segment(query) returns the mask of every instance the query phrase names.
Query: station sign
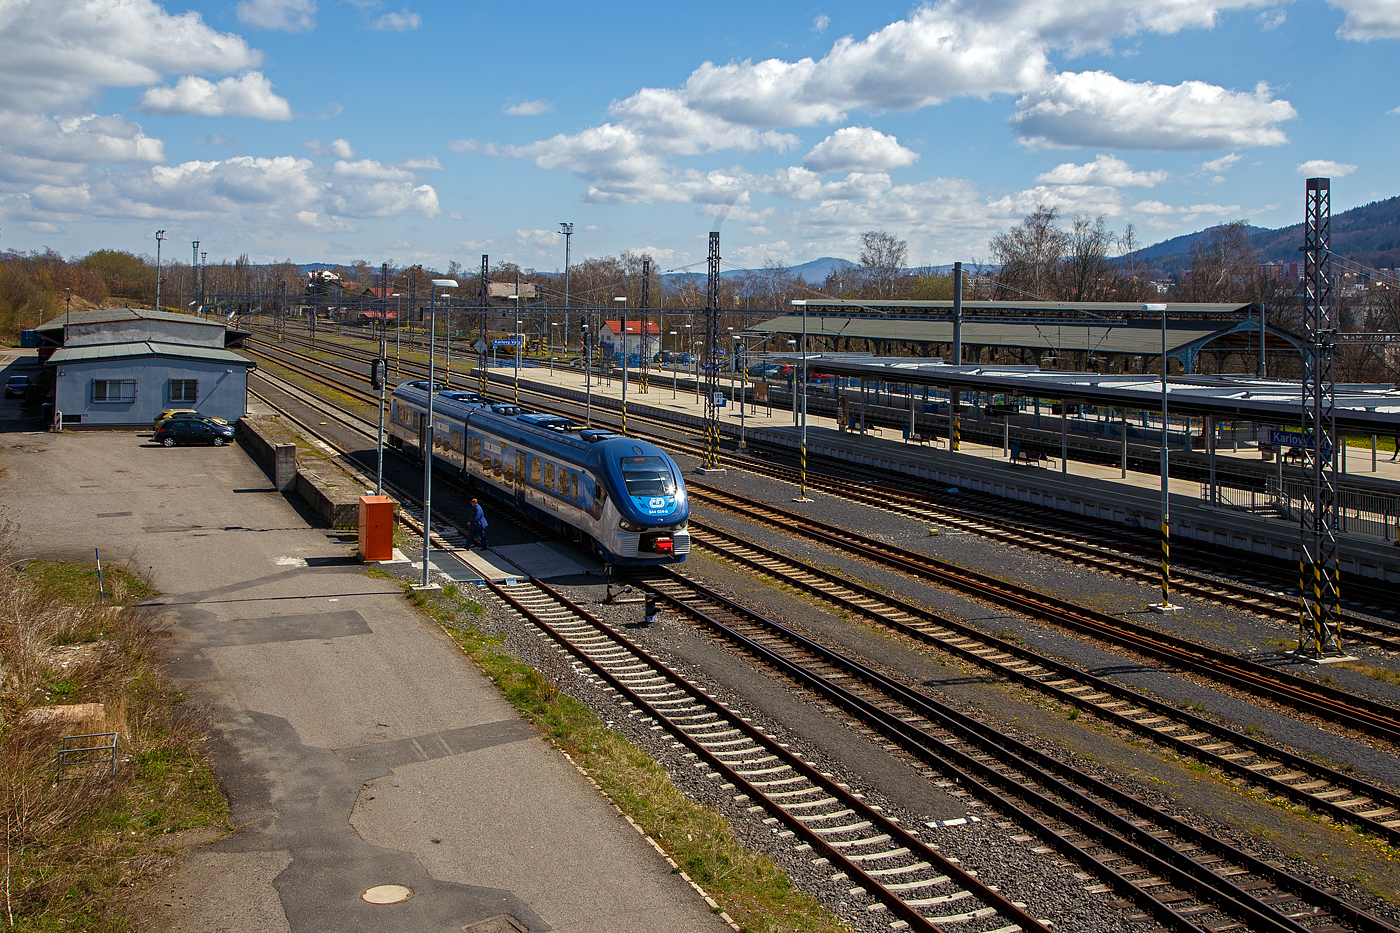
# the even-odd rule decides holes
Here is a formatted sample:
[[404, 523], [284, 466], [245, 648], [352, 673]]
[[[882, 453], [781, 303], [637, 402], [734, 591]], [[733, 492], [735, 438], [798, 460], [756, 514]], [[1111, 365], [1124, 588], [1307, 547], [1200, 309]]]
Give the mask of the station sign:
[[[1315, 447], [1313, 437], [1300, 432], [1270, 429], [1270, 444], [1281, 447], [1291, 447], [1312, 449]], [[1331, 459], [1331, 444], [1329, 439], [1323, 438], [1322, 455], [1324, 459]]]

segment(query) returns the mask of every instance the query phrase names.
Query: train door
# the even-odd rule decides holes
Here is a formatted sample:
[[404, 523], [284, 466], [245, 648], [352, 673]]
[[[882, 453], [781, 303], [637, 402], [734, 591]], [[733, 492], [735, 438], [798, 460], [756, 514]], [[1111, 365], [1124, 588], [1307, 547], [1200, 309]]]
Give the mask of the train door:
[[417, 439], [418, 437], [418, 453], [421, 459], [431, 456], [429, 433], [427, 429], [428, 423], [425, 412], [415, 412]]
[[517, 448], [515, 452], [515, 477], [514, 490], [518, 501], [523, 497], [525, 489], [525, 484], [527, 465], [527, 456], [526, 452]]

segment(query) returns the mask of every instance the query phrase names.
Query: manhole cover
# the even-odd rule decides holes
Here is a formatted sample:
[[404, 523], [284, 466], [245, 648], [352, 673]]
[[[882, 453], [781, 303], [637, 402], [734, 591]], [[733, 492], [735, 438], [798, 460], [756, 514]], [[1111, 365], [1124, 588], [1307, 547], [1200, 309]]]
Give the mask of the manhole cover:
[[397, 884], [386, 884], [372, 887], [362, 893], [360, 898], [370, 904], [383, 905], [398, 903], [409, 899], [413, 893], [412, 889], [406, 886]]

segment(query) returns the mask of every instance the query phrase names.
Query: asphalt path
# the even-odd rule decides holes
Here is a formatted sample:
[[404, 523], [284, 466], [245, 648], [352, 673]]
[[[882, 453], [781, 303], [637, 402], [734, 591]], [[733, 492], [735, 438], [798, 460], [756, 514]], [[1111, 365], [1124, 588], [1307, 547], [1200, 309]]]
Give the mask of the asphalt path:
[[[23, 555], [91, 559], [93, 550], [146, 574], [163, 594], [150, 602], [171, 626], [170, 670], [192, 701], [209, 708], [215, 725], [214, 762], [237, 829], [195, 851], [148, 895], [171, 931], [298, 932], [363, 930], [455, 933], [508, 914], [530, 931], [653, 931], [729, 929], [567, 761], [540, 739], [438, 627], [412, 609], [394, 582], [368, 577], [351, 555], [353, 540], [326, 528], [277, 492], [241, 447], [164, 449], [133, 432], [37, 433], [13, 422], [0, 438], [0, 518], [15, 522]], [[414, 896], [391, 906], [366, 903], [360, 894], [385, 883], [411, 887]]]

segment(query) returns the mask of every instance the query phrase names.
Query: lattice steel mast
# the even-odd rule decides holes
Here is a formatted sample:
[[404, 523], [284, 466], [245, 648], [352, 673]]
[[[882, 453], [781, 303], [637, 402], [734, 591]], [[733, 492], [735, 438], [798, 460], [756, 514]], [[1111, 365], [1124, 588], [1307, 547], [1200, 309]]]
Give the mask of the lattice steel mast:
[[719, 359], [717, 351], [719, 344], [719, 231], [710, 231], [709, 238], [707, 297], [705, 332], [705, 347], [702, 359], [704, 392], [706, 439], [705, 468], [715, 470], [718, 466], [718, 447], [719, 429], [716, 403], [719, 396]]
[[488, 379], [487, 358], [489, 339], [488, 321], [489, 317], [489, 254], [483, 254], [479, 284], [480, 316], [480, 336], [478, 343], [477, 373], [478, 377], [478, 394], [484, 399], [488, 398]]
[[1299, 604], [1300, 650], [1321, 654], [1340, 650], [1340, 591], [1337, 536], [1339, 528], [1335, 466], [1337, 436], [1334, 403], [1334, 367], [1337, 330], [1330, 278], [1330, 178], [1307, 178], [1304, 254], [1305, 369], [1301, 390], [1303, 473], [1303, 504], [1300, 516], [1300, 600]]
[[640, 327], [640, 365], [641, 373], [640, 390], [642, 394], [647, 394], [649, 390], [649, 374], [651, 354], [649, 347], [650, 293], [650, 281], [651, 267], [650, 260], [643, 258], [642, 263], [641, 297], [642, 317]]

